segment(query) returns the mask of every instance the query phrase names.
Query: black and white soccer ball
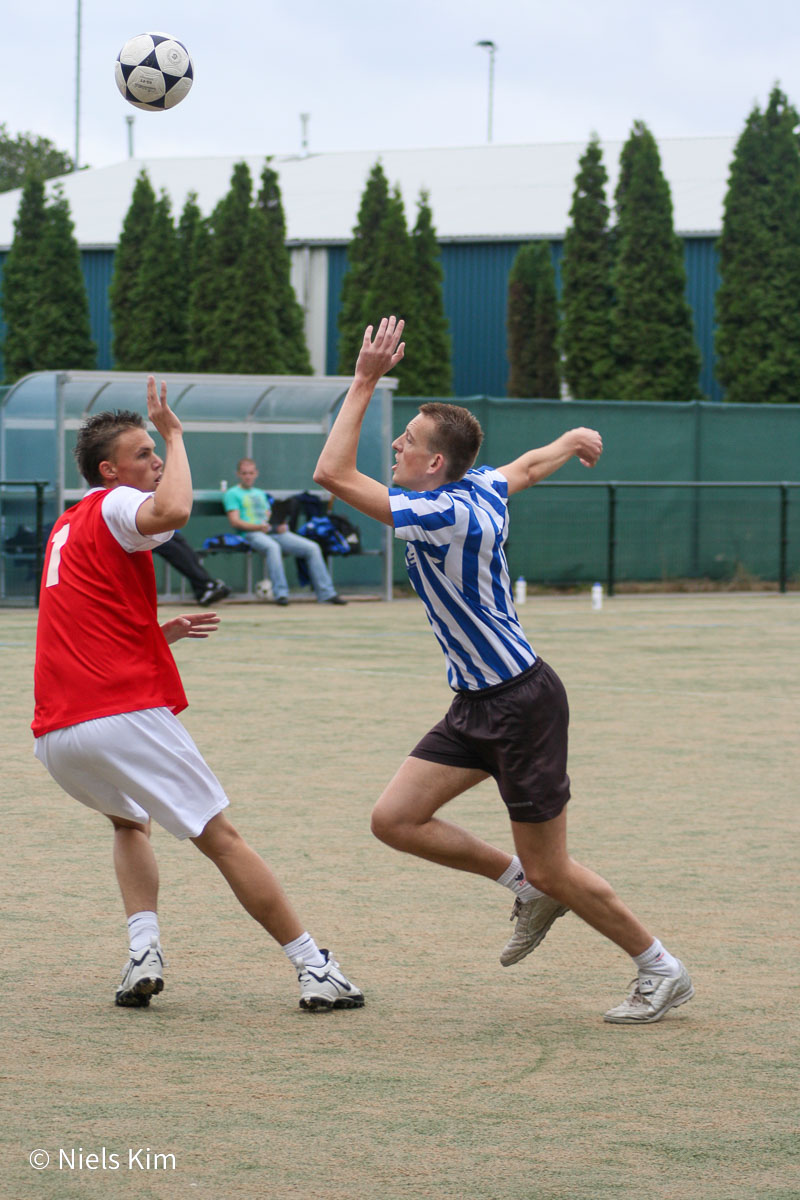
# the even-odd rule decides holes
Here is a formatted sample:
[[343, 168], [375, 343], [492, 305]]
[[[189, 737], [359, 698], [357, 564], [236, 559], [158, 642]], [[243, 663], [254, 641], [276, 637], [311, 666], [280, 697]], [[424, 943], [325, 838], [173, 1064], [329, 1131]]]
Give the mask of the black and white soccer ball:
[[174, 37], [161, 33], [146, 33], [131, 38], [124, 44], [117, 57], [115, 72], [117, 86], [126, 100], [137, 108], [147, 111], [161, 111], [175, 107], [188, 93], [193, 83], [193, 64], [186, 47]]

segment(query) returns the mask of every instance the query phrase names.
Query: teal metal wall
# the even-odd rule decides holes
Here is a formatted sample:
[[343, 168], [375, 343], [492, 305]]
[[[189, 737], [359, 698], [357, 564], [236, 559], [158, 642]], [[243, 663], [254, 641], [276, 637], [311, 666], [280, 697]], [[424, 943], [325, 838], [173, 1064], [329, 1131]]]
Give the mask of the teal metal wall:
[[[455, 395], [504, 395], [509, 371], [506, 343], [506, 299], [509, 272], [522, 241], [477, 241], [473, 242], [445, 242], [440, 246], [444, 280], [443, 291], [445, 308], [450, 324]], [[714, 297], [719, 284], [715, 243], [713, 238], [686, 238], [684, 242], [684, 258], [687, 275], [687, 295], [692, 311], [696, 337], [702, 360], [699, 382], [704, 395], [713, 402], [722, 399], [722, 391], [714, 376]], [[342, 282], [346, 269], [346, 246], [329, 247], [328, 300], [328, 342], [327, 373], [338, 371], [338, 336], [337, 323]], [[563, 248], [562, 241], [551, 241], [551, 252], [559, 295], [561, 288], [560, 270]]]

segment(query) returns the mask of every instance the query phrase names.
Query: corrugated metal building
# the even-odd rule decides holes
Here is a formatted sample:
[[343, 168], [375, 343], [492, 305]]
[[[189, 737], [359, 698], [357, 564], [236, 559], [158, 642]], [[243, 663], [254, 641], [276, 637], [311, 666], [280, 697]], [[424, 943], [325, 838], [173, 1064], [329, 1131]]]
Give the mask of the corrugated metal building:
[[[455, 394], [504, 395], [508, 368], [505, 349], [505, 314], [507, 274], [520, 244], [533, 239], [550, 240], [557, 273], [578, 165], [585, 143], [516, 146], [488, 145], [472, 148], [349, 152], [272, 159], [280, 180], [293, 263], [293, 281], [306, 314], [306, 331], [315, 371], [328, 374], [337, 372], [337, 315], [347, 247], [368, 173], [379, 158], [391, 185], [400, 184], [410, 225], [421, 188], [428, 191], [445, 269], [444, 297], [452, 335]], [[236, 157], [127, 160], [109, 167], [85, 170], [58, 180], [69, 203], [82, 255], [100, 369], [112, 366], [107, 295], [115, 248], [139, 170], [146, 169], [156, 191], [167, 190], [177, 217], [191, 191], [196, 193], [202, 212], [209, 213], [228, 188]], [[666, 139], [659, 143], [663, 170], [672, 190], [676, 230], [684, 241], [689, 297], [702, 359], [700, 386], [709, 400], [722, 398], [714, 376], [713, 334], [714, 298], [718, 282], [715, 242], [721, 227], [723, 203], [735, 138], [718, 138]], [[0, 194], [0, 256], [10, 247], [20, 192]], [[609, 175], [608, 200], [613, 197], [622, 142], [603, 142], [604, 162]], [[256, 182], [265, 158], [246, 159]], [[171, 297], [165, 292], [164, 303], [185, 303], [178, 285]]]

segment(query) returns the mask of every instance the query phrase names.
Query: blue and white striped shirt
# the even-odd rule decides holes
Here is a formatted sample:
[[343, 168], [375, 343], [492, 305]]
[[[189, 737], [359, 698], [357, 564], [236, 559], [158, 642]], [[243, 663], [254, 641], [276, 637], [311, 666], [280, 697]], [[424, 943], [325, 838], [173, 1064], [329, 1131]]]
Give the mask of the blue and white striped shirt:
[[448, 681], [453, 690], [481, 690], [515, 677], [536, 662], [536, 656], [524, 634], [514, 608], [504, 547], [508, 529], [508, 485], [504, 475], [490, 467], [481, 467], [469, 470], [461, 480], [423, 494], [390, 487], [389, 494], [396, 536], [407, 541], [406, 564], [412, 586], [425, 604], [427, 616], [446, 657]]

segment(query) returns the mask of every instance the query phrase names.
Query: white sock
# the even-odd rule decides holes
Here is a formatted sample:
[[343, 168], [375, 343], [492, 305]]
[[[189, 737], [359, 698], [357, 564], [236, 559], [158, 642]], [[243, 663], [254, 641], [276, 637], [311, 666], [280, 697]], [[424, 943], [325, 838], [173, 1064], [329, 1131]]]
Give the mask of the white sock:
[[658, 939], [654, 939], [653, 943], [641, 955], [631, 957], [639, 970], [658, 975], [674, 978], [680, 974], [680, 962], [664, 948]]
[[300, 959], [308, 965], [313, 966], [320, 966], [324, 964], [325, 960], [314, 940], [308, 933], [304, 932], [300, 937], [282, 947], [290, 961], [294, 963], [295, 959]]
[[138, 953], [149, 946], [153, 937], [160, 941], [160, 934], [157, 914], [153, 911], [145, 910], [130, 916], [127, 920], [129, 932], [129, 942], [130, 950], [134, 953]]
[[508, 889], [523, 902], [542, 897], [544, 894], [527, 881], [519, 858], [515, 854], [512, 858], [510, 865], [496, 881]]

